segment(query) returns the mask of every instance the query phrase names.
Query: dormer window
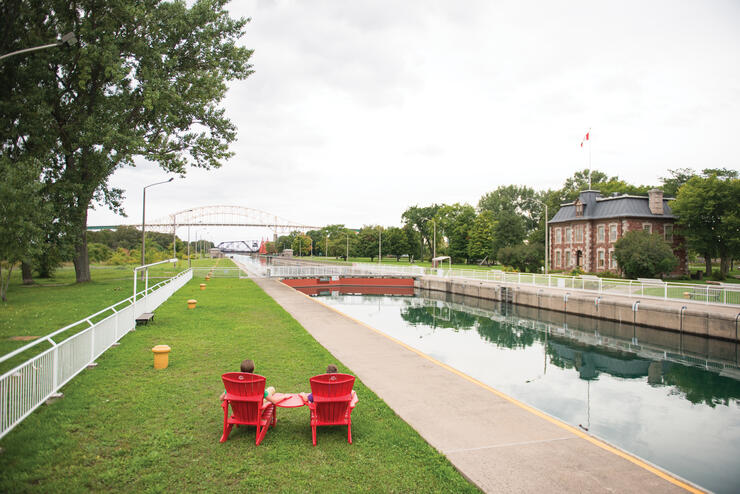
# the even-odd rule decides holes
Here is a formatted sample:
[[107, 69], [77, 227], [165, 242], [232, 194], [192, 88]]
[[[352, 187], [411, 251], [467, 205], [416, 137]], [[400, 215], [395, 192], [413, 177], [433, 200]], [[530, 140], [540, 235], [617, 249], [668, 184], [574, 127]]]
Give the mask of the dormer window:
[[575, 213], [577, 217], [582, 217], [583, 215], [583, 203], [576, 199], [575, 204]]

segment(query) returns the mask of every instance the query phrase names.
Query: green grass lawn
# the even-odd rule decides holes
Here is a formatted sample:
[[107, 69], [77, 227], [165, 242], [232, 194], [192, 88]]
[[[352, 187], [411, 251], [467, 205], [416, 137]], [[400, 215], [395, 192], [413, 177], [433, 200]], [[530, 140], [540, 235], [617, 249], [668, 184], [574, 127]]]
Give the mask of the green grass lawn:
[[[91, 265], [92, 282], [79, 284], [75, 283], [75, 272], [71, 263], [58, 269], [52, 279], [36, 278], [34, 285], [21, 285], [20, 269], [14, 270], [9, 287], [6, 302], [0, 302], [0, 356], [28, 344], [31, 340], [12, 339], [44, 336], [127, 298], [133, 295], [133, 266], [109, 266]], [[150, 285], [155, 284], [187, 268], [187, 261], [179, 261], [177, 268], [170, 263], [150, 268]], [[233, 262], [228, 259], [193, 260], [193, 266], [206, 267], [214, 266], [233, 267]], [[34, 353], [22, 355], [12, 361], [0, 364], [0, 373], [9, 370], [9, 366], [20, 363], [30, 357]], [[83, 324], [60, 335], [65, 339], [88, 326]], [[46, 349], [49, 345], [40, 345], [39, 349]], [[137, 289], [144, 289], [140, 282]], [[102, 313], [101, 318], [109, 315]]]
[[[447, 461], [358, 380], [355, 387], [361, 400], [353, 414], [353, 445], [346, 443], [346, 427], [319, 428], [317, 448], [312, 446], [307, 409], [279, 409], [277, 427], [270, 430], [260, 446], [254, 446], [255, 428], [235, 428], [226, 444], [219, 443], [224, 415], [217, 399], [222, 390], [220, 374], [237, 370], [241, 359], [254, 358], [257, 368], [279, 392], [308, 391], [308, 377], [321, 372], [329, 362], [336, 362], [342, 371], [348, 372], [291, 317], [250, 280], [212, 279], [204, 292], [198, 289], [199, 280], [193, 280], [156, 310], [156, 320], [123, 338], [120, 346], [109, 349], [98, 361], [100, 366], [82, 372], [63, 389], [65, 397], [50, 405], [44, 405], [0, 441], [0, 492], [77, 492], [84, 491], [169, 492], [279, 491], [292, 492], [469, 492], [476, 491]], [[171, 345], [169, 369], [154, 371], [151, 348], [158, 344]], [[184, 309], [188, 298], [198, 299], [196, 310]], [[87, 283], [78, 294], [90, 292], [99, 287]], [[75, 304], [65, 302], [65, 313]]]

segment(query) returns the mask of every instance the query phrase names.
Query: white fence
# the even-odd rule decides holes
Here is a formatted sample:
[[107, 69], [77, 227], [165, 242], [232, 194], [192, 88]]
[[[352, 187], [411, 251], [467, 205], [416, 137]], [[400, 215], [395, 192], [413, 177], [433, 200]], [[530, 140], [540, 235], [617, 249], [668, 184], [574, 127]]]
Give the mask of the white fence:
[[516, 273], [492, 270], [431, 268], [424, 268], [417, 266], [398, 266], [378, 264], [355, 263], [351, 266], [313, 265], [269, 266], [264, 269], [264, 275], [274, 277], [348, 276], [378, 275], [401, 276], [432, 276], [467, 279], [495, 282], [513, 283], [561, 289], [578, 290], [606, 294], [692, 301], [709, 304], [732, 305], [740, 305], [740, 285], [727, 284], [719, 285], [704, 285], [657, 281], [643, 282], [631, 280], [590, 277], [580, 277], [526, 273]]
[[[135, 318], [141, 313], [153, 311], [192, 278], [192, 270], [186, 270], [173, 277], [148, 288], [131, 297], [67, 326], [1, 357], [1, 363], [45, 343], [53, 346], [0, 376], [0, 438], [10, 431], [50, 397], [115, 343], [135, 327]], [[77, 327], [86, 323], [90, 326], [57, 344], [53, 338]], [[92, 320], [109, 312], [113, 313], [96, 322]]]

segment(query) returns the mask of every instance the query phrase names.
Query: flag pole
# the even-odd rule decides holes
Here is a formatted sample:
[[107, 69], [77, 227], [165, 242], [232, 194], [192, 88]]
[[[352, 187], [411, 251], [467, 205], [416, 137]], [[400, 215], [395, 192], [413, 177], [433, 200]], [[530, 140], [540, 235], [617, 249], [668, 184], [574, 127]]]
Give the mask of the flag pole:
[[590, 191], [592, 187], [591, 170], [591, 135], [590, 137], [591, 128], [589, 128], [589, 130], [587, 134], [588, 138], [589, 146], [589, 189]]

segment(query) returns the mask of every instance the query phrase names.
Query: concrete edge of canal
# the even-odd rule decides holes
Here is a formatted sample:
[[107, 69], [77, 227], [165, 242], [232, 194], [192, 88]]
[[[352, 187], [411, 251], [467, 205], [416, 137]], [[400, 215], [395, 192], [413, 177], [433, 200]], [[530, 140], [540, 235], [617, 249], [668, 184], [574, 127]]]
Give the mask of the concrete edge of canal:
[[[256, 283], [303, 326], [316, 340], [352, 371], [430, 444], [447, 457], [466, 478], [486, 492], [632, 492], [636, 491], [665, 492], [703, 492], [689, 483], [644, 461], [518, 401], [352, 318], [273, 279], [254, 278]], [[444, 399], [440, 399], [440, 390], [444, 390]]]
[[450, 293], [538, 308], [569, 314], [573, 314], [701, 336], [738, 342], [738, 317], [740, 313], [740, 307], [703, 304], [694, 302], [657, 299], [648, 297], [601, 295], [582, 291], [514, 284], [423, 276], [418, 278], [415, 283], [416, 288]]

